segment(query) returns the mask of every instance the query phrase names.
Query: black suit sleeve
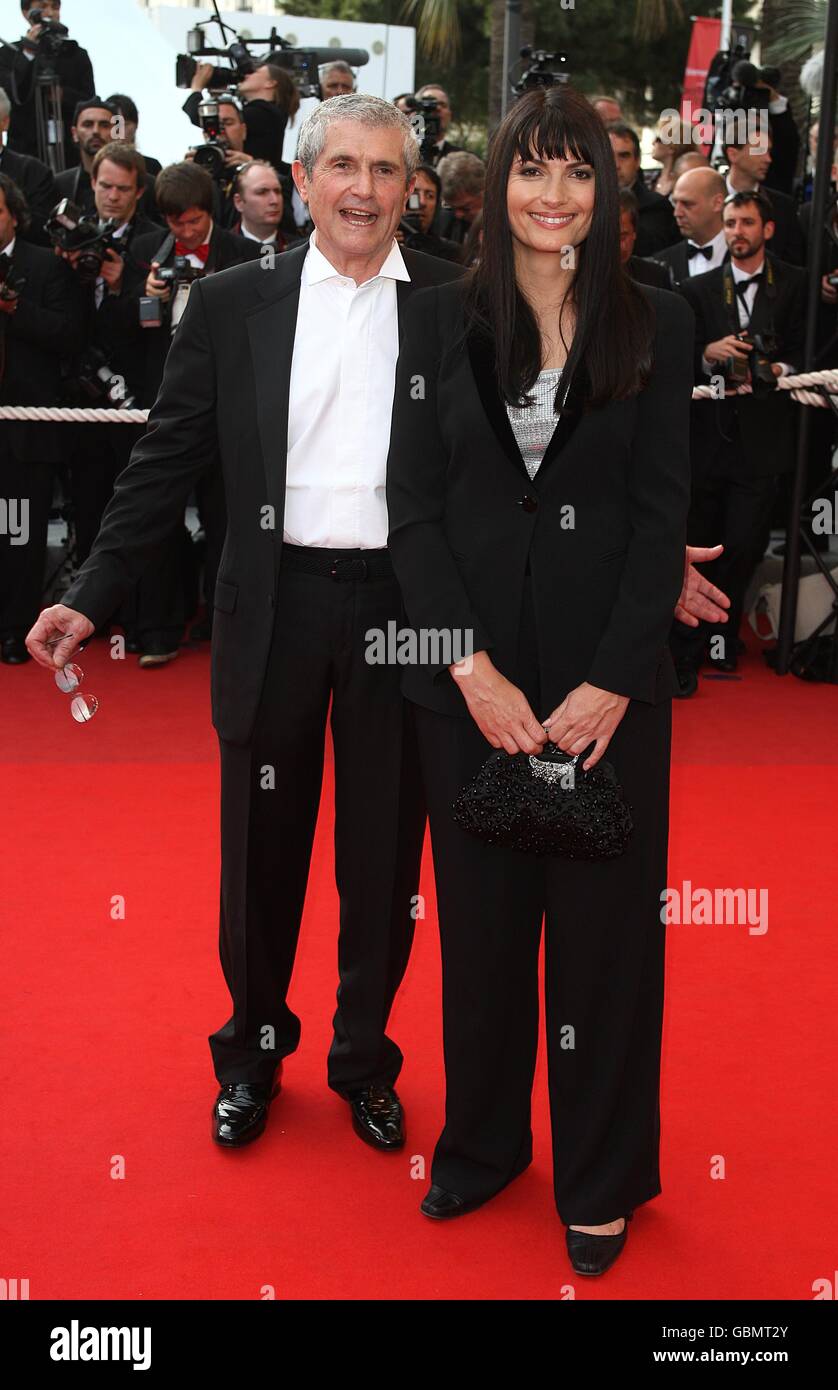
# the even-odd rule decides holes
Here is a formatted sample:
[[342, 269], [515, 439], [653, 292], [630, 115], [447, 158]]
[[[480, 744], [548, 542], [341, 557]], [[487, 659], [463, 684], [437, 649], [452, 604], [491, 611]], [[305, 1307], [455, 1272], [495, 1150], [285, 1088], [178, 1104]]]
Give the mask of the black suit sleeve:
[[83, 613], [98, 626], [108, 618], [151, 562], [182, 514], [193, 486], [217, 455], [215, 367], [200, 282], [192, 286], [186, 309], [171, 344], [159, 396], [150, 413], [147, 434], [134, 446], [129, 463], [118, 478], [93, 548], [62, 602]]
[[65, 262], [56, 258], [49, 267], [44, 280], [41, 302], [36, 304], [23, 293], [19, 301], [9, 329], [10, 340], [25, 342], [41, 351], [62, 357], [71, 355], [81, 347], [82, 335], [81, 301], [76, 278]]
[[264, 159], [276, 167], [281, 162], [287, 118], [285, 112], [278, 104], [257, 99], [245, 104], [242, 114], [248, 131], [244, 144], [245, 152], [257, 159]]
[[[459, 649], [466, 656], [492, 647], [492, 640], [474, 610], [446, 538], [444, 520], [448, 452], [440, 428], [437, 409], [437, 382], [441, 352], [437, 313], [438, 295], [434, 287], [412, 293], [405, 310], [404, 335], [397, 366], [386, 486], [389, 521], [389, 547], [411, 625], [417, 629], [446, 631], [463, 643]], [[432, 669], [436, 679], [448, 668], [444, 664]]]
[[639, 701], [654, 702], [656, 672], [673, 619], [673, 611], [682, 587], [685, 563], [686, 527], [690, 496], [689, 434], [694, 332], [693, 314], [685, 300], [662, 290], [654, 295], [658, 318], [653, 373], [644, 391], [639, 394], [627, 485], [629, 517], [632, 531], [615, 606], [596, 651], [587, 679], [592, 685]]

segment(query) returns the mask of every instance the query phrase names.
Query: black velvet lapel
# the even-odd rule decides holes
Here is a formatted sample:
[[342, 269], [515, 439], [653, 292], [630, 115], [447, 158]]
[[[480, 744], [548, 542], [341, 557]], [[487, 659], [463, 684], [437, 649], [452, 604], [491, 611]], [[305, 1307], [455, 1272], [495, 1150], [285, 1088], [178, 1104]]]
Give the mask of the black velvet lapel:
[[[507, 414], [505, 403], [497, 386], [494, 370], [494, 356], [491, 346], [483, 335], [473, 331], [467, 337], [468, 356], [475, 383], [486, 415], [500, 443], [510, 460], [523, 474], [529, 483], [529, 477]], [[536, 476], [536, 482], [542, 477], [545, 469], [558, 455], [570, 439], [579, 421], [584, 397], [584, 369], [579, 367], [574, 374], [565, 401], [567, 407], [561, 413]]]

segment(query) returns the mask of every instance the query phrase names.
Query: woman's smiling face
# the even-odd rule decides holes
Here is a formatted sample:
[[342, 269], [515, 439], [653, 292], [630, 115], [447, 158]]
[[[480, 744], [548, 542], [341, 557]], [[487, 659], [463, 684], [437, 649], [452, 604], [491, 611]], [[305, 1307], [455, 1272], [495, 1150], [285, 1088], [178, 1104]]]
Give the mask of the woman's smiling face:
[[595, 176], [592, 164], [572, 156], [568, 159], [543, 157], [532, 151], [526, 160], [516, 154], [510, 168], [507, 185], [507, 210], [511, 233], [517, 243], [536, 251], [559, 252], [567, 245], [579, 245], [589, 235], [595, 199]]

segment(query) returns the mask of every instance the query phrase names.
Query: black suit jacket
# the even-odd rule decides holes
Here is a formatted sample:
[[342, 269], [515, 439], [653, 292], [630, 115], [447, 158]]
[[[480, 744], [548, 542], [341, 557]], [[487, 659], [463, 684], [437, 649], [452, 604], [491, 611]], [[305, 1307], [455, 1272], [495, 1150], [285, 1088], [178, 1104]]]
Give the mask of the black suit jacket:
[[0, 151], [0, 171], [12, 179], [24, 194], [30, 211], [30, 229], [25, 233], [19, 233], [24, 239], [39, 245], [49, 246], [49, 239], [44, 230], [44, 222], [60, 198], [52, 171], [38, 159], [5, 148]]
[[646, 258], [667, 246], [673, 245], [681, 238], [671, 205], [668, 199], [648, 189], [640, 173], [631, 190], [634, 194], [638, 205], [638, 228], [634, 251], [635, 256]]
[[[732, 463], [727, 441], [733, 439], [737, 446], [736, 473], [752, 477], [771, 476], [794, 467], [794, 444], [797, 406], [786, 392], [777, 391], [764, 398], [745, 396], [695, 401], [693, 409], [693, 470], [697, 477], [720, 469], [728, 472]], [[784, 263], [768, 253], [776, 278], [776, 298], [773, 304], [773, 324], [779, 343], [770, 360], [802, 368], [805, 342], [806, 272]], [[695, 379], [700, 385], [710, 382], [700, 366], [704, 347], [734, 331], [725, 309], [723, 294], [723, 267], [684, 282], [679, 289], [694, 311], [696, 328], [694, 363]], [[772, 319], [771, 305], [764, 280], [758, 286], [748, 331], [755, 333], [767, 331]]]
[[[670, 288], [679, 288], [682, 283], [692, 278], [689, 272], [689, 259], [687, 255], [687, 240], [682, 237], [677, 244], [657, 251], [651, 259], [666, 269], [670, 275]], [[725, 252], [725, 260], [729, 259], [729, 252]]]
[[[81, 343], [82, 321], [81, 297], [75, 276], [66, 263], [47, 250], [16, 238], [12, 256], [13, 281], [25, 279], [16, 311], [12, 316], [3, 315], [0, 328], [5, 340], [5, 369], [0, 386], [0, 403], [7, 405], [56, 405], [60, 401], [62, 360], [74, 352]], [[67, 427], [47, 423], [5, 422], [0, 427], [4, 443], [19, 461], [58, 462], [62, 456], [59, 432]]]
[[673, 289], [668, 270], [653, 259], [644, 259], [632, 254], [627, 263], [627, 268], [632, 279], [640, 283], [663, 289]]
[[[693, 317], [681, 298], [666, 290], [642, 287], [656, 311], [655, 368], [647, 388], [636, 397], [583, 413], [584, 378], [581, 372], [569, 387], [573, 414], [563, 411], [534, 480], [529, 478], [495, 381], [492, 346], [471, 334], [463, 344], [463, 288], [456, 283], [417, 294], [409, 305], [404, 346], [398, 362], [387, 488], [391, 553], [412, 629], [458, 634], [468, 650], [488, 649], [495, 667], [515, 682], [522, 593], [529, 561], [539, 638], [542, 706], [549, 711], [582, 681], [652, 704], [667, 698], [677, 689], [667, 639], [683, 578], [689, 489], [689, 408], [692, 385]], [[444, 663], [406, 666], [402, 690], [413, 701], [442, 713], [465, 716], [468, 709]]]
[[[225, 488], [228, 526], [215, 592], [211, 682], [213, 721], [221, 738], [245, 744], [250, 737], [261, 693], [272, 635], [283, 529], [290, 376], [302, 270], [307, 244], [278, 255], [272, 270], [251, 262], [196, 282], [169, 352], [160, 393], [150, 416], [147, 434], [135, 447], [106, 510], [94, 548], [63, 600], [99, 624], [107, 619], [168, 538], [197, 480], [220, 459]], [[461, 270], [440, 260], [405, 250], [401, 251], [411, 282], [396, 282], [400, 329], [406, 304], [415, 290], [459, 275]]]
[[772, 204], [775, 230], [770, 242], [772, 254], [779, 259], [795, 266], [804, 266], [806, 262], [806, 249], [805, 238], [799, 222], [797, 206], [790, 195], [773, 188], [765, 187], [765, 191]]

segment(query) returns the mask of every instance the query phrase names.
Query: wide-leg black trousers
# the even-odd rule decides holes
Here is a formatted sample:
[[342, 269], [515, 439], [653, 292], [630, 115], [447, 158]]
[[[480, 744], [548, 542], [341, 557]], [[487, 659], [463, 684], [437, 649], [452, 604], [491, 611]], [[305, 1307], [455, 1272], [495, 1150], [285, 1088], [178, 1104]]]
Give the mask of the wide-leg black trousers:
[[393, 1084], [402, 1066], [402, 1052], [385, 1031], [390, 1009], [407, 964], [413, 937], [425, 817], [412, 710], [400, 693], [400, 666], [367, 663], [367, 632], [404, 620], [400, 593], [394, 576], [340, 581], [283, 567], [279, 577], [274, 631], [263, 690], [251, 742], [243, 747], [221, 740], [221, 861], [220, 958], [233, 1002], [233, 1015], [209, 1040], [218, 1082], [269, 1081], [279, 1060], [297, 1049], [302, 1024], [286, 1003], [303, 910], [322, 783], [326, 724], [331, 700], [335, 782], [335, 864], [341, 911], [336, 930], [338, 987], [333, 1039], [327, 1065], [328, 1085], [343, 1096], [374, 1082]]
[[[581, 862], [529, 855], [486, 846], [457, 827], [450, 812], [457, 794], [493, 750], [470, 717], [447, 716], [416, 706], [416, 719], [431, 829], [442, 947], [444, 1048], [446, 1079], [445, 1125], [434, 1154], [431, 1181], [469, 1200], [491, 1197], [527, 1166], [532, 1157], [531, 1096], [538, 1038], [539, 1004], [537, 971], [542, 920], [545, 924], [545, 1004], [555, 1201], [565, 1224], [605, 1224], [659, 1194], [659, 1084], [665, 941], [661, 896], [666, 884], [671, 701], [654, 706], [632, 701], [607, 750], [631, 807], [635, 827], [627, 854], [609, 862]], [[519, 683], [540, 720], [551, 712], [540, 705], [534, 616], [529, 595], [522, 613]]]

